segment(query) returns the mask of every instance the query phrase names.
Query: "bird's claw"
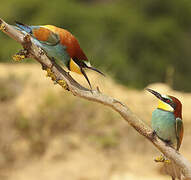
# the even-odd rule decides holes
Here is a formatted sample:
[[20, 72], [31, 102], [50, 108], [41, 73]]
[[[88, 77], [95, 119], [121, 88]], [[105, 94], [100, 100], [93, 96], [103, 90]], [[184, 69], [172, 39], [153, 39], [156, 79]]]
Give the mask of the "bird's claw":
[[154, 130], [153, 129], [152, 134], [153, 136], [157, 135], [156, 131]]
[[157, 134], [155, 130], [154, 130], [149, 133], [149, 137], [152, 139], [155, 139]]
[[55, 58], [51, 57], [53, 58], [50, 58], [51, 60], [52, 65], [51, 63], [51, 69], [56, 63]]
[[68, 76], [70, 76], [70, 72], [68, 72], [70, 71], [66, 72]]
[[54, 57], [52, 57], [51, 60], [53, 64], [56, 62]]

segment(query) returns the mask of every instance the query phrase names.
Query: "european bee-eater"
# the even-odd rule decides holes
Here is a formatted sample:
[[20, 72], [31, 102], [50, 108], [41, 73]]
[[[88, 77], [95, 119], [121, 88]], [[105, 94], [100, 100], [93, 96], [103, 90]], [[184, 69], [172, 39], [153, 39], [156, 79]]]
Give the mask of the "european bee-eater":
[[17, 27], [23, 32], [31, 35], [33, 43], [42, 48], [47, 54], [50, 58], [53, 58], [61, 60], [68, 69], [79, 74], [83, 74], [91, 88], [91, 86], [90, 81], [89, 80], [84, 70], [86, 68], [93, 70], [103, 75], [105, 75], [104, 74], [95, 68], [91, 66], [90, 62], [81, 48], [77, 39], [68, 31], [64, 29], [51, 25], [34, 26], [30, 26], [17, 22], [16, 23]]
[[159, 138], [166, 142], [178, 151], [180, 147], [182, 141], [183, 135], [183, 131], [182, 112], [182, 105], [180, 101], [176, 98], [172, 96], [166, 95], [162, 95], [159, 93], [151, 89], [147, 89], [149, 92], [156, 96], [159, 100], [158, 107], [153, 111], [151, 125], [153, 130], [155, 131]]
[[[164, 141], [172, 147], [178, 151], [179, 151], [183, 136], [183, 132], [182, 111], [182, 105], [180, 101], [176, 98], [172, 96], [166, 95], [162, 95], [159, 93], [151, 89], [147, 89], [149, 92], [156, 96], [159, 100], [158, 107], [153, 111], [151, 124], [152, 128], [159, 138]], [[175, 178], [181, 179], [181, 170], [173, 163], [168, 164], [170, 161], [165, 158], [164, 156], [160, 156], [155, 159], [156, 162], [165, 162], [164, 165], [166, 173], [170, 175], [172, 178], [172, 180], [175, 180]]]

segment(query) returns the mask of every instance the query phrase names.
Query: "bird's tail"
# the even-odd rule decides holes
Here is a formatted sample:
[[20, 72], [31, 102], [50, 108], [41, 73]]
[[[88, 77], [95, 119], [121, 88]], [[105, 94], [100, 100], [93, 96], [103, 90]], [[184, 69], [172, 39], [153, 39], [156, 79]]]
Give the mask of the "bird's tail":
[[32, 29], [27, 25], [24, 24], [17, 21], [15, 21], [17, 28], [18, 26], [21, 30], [26, 31], [26, 32], [31, 34], [32, 33]]

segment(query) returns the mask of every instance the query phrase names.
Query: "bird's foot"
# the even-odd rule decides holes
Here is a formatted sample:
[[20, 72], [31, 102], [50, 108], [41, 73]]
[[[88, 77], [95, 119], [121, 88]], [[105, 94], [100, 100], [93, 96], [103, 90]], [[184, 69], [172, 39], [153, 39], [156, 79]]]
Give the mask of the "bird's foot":
[[153, 140], [156, 138], [157, 134], [155, 130], [151, 131], [148, 135], [149, 138]]
[[152, 134], [153, 137], [157, 135], [156, 131], [154, 130], [153, 129]]
[[50, 58], [53, 64], [56, 62], [55, 58], [53, 57], [51, 58]]
[[161, 155], [157, 157], [153, 160], [156, 162], [159, 162], [168, 163], [168, 164], [172, 162], [163, 155]]
[[28, 51], [24, 49], [22, 50], [19, 51], [19, 52], [12, 56], [13, 60], [18, 62], [23, 60], [24, 59], [28, 57]]
[[165, 142], [166, 146], [169, 146], [173, 148], [173, 145], [171, 141], [169, 140], [165, 140], [161, 139]]
[[4, 23], [1, 23], [0, 26], [0, 30], [4, 32], [6, 31], [6, 27]]

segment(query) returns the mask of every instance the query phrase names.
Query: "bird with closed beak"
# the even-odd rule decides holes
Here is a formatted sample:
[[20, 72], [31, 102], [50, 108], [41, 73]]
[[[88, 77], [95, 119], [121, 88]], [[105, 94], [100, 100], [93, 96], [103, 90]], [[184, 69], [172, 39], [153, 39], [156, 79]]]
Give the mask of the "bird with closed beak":
[[[156, 109], [152, 112], [152, 119], [151, 124], [153, 131], [159, 138], [165, 142], [170, 146], [176, 150], [179, 151], [179, 149], [181, 145], [183, 137], [183, 131], [182, 110], [182, 105], [180, 101], [175, 97], [168, 95], [162, 95], [159, 93], [151, 89], [146, 89], [152, 94], [159, 99], [158, 105]], [[156, 162], [164, 162], [164, 164], [166, 168], [166, 172], [170, 175], [171, 175], [172, 179], [173, 180], [177, 177], [180, 178], [181, 174], [180, 170], [177, 168], [175, 164], [171, 163], [171, 165], [168, 165], [168, 161], [170, 164], [170, 160], [169, 160], [163, 156], [160, 156], [155, 159]]]

